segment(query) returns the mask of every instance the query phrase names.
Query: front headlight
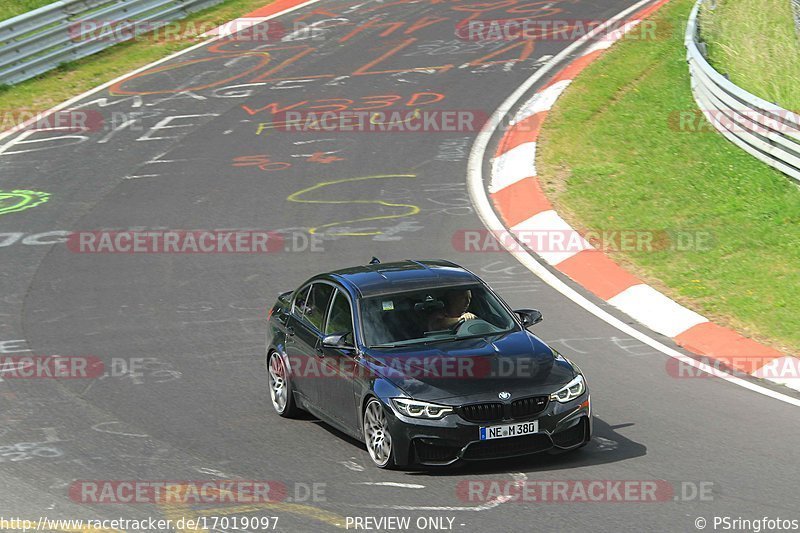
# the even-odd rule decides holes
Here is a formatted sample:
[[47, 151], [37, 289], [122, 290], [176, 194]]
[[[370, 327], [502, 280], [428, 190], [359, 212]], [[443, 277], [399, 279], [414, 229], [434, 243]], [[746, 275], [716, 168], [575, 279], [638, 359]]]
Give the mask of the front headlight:
[[394, 406], [400, 413], [410, 417], [429, 419], [438, 419], [453, 412], [452, 408], [446, 406], [404, 398], [392, 398], [392, 402]]
[[586, 388], [583, 376], [579, 374], [572, 381], [556, 392], [551, 394], [550, 399], [563, 403], [566, 403], [579, 397], [585, 392]]

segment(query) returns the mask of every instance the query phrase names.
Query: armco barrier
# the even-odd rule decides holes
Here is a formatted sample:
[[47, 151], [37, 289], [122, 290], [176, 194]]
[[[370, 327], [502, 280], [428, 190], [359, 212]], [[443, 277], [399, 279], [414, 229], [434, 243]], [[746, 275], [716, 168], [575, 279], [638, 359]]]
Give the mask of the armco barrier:
[[791, 0], [791, 2], [794, 18], [796, 30], [800, 37], [800, 0]]
[[800, 116], [762, 99], [738, 87], [713, 68], [704, 56], [705, 48], [699, 39], [698, 13], [705, 0], [698, 0], [690, 15], [685, 36], [685, 43], [693, 93], [698, 105], [712, 125], [729, 140], [752, 155], [800, 182]]
[[64, 63], [90, 55], [122, 41], [135, 37], [136, 32], [132, 31], [124, 37], [120, 31], [111, 38], [99, 31], [92, 32], [81, 25], [81, 21], [90, 21], [100, 23], [117, 24], [121, 21], [136, 21], [136, 29], [147, 27], [148, 31], [184, 17], [189, 13], [217, 4], [223, 0], [62, 0], [10, 19], [0, 22], [0, 84], [15, 84], [52, 69]]

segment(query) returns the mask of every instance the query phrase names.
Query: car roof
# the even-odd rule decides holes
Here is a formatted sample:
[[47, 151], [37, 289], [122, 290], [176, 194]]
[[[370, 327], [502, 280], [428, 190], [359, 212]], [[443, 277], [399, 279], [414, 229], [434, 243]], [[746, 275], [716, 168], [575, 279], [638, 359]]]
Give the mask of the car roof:
[[364, 297], [415, 290], [479, 283], [480, 279], [472, 273], [457, 264], [443, 260], [406, 260], [398, 262], [369, 264], [339, 270], [328, 273], [331, 277], [349, 285]]

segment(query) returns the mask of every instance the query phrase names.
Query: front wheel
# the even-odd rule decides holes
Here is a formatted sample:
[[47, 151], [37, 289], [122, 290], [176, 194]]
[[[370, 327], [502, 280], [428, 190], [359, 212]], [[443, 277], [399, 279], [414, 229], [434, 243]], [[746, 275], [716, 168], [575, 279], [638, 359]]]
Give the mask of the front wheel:
[[281, 356], [276, 352], [271, 352], [267, 358], [267, 370], [269, 381], [269, 391], [272, 404], [275, 410], [280, 416], [289, 418], [297, 415], [299, 410], [295, 404], [288, 372]]
[[380, 401], [374, 398], [368, 402], [364, 412], [364, 418], [363, 422], [364, 434], [367, 449], [374, 464], [380, 468], [390, 468], [394, 466], [394, 454], [391, 435], [388, 426], [388, 420], [384, 409]]

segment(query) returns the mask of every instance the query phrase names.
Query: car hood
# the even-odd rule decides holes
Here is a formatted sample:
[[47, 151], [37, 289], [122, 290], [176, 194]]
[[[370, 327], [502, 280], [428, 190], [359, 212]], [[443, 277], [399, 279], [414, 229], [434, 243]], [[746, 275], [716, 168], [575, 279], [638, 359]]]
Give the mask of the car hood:
[[547, 345], [527, 330], [500, 335], [456, 340], [440, 343], [383, 349], [371, 349], [364, 352], [364, 363], [376, 374], [390, 381], [414, 399], [440, 401], [450, 406], [468, 402], [497, 401], [499, 392], [509, 392], [513, 398], [554, 392], [573, 378], [575, 373], [571, 365], [561, 357], [557, 358]]

